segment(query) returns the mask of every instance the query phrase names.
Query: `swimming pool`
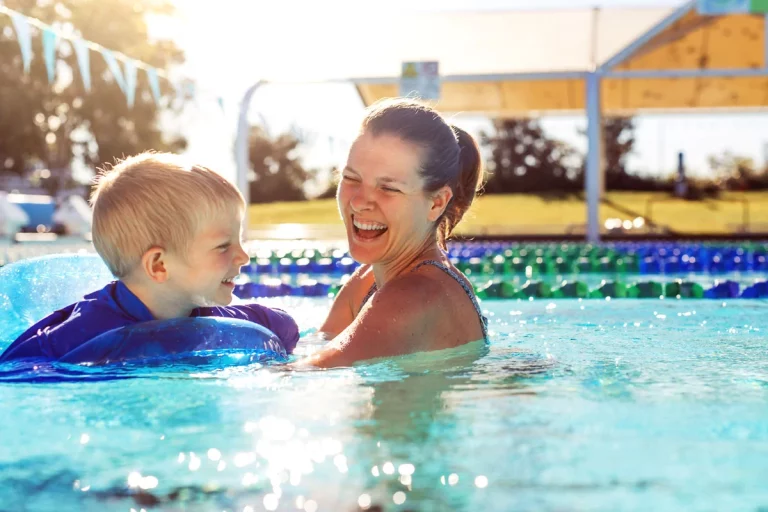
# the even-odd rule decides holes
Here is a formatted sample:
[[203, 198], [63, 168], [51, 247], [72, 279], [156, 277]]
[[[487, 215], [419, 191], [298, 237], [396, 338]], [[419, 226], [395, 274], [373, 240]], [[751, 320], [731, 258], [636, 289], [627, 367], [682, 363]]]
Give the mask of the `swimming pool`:
[[[51, 383], [0, 382], [0, 416], [3, 420], [0, 456], [0, 510], [231, 510], [353, 510], [380, 505], [386, 510], [759, 510], [768, 507], [768, 314], [766, 300], [666, 300], [507, 299], [482, 301], [492, 330], [490, 348], [474, 345], [453, 351], [417, 355], [330, 371], [288, 372], [269, 365], [96, 370], [48, 367], [37, 369], [52, 378]], [[323, 320], [331, 300], [323, 297], [276, 297], [261, 300], [289, 310], [307, 334]], [[306, 353], [317, 345], [309, 337], [300, 347]], [[133, 377], [99, 382], [94, 377]], [[5, 372], [28, 370], [17, 367], [4, 367]]]

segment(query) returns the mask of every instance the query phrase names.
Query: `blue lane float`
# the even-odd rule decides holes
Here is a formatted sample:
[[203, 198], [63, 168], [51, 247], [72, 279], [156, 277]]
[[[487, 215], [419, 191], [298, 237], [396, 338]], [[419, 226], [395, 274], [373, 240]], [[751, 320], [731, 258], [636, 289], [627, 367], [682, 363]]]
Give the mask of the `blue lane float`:
[[[234, 294], [241, 299], [251, 299], [281, 297], [333, 297], [339, 291], [339, 285], [310, 281], [305, 283], [294, 284], [283, 282], [260, 283], [248, 282], [236, 285]], [[748, 286], [741, 292], [739, 283], [734, 281], [716, 282], [709, 288], [704, 289], [702, 298], [709, 299], [738, 298], [751, 299], [768, 298], [768, 281], [760, 281]], [[622, 282], [622, 286], [631, 285], [635, 286], [640, 292], [639, 296], [629, 296], [625, 298], [658, 298], [665, 295], [662, 290], [667, 283], [651, 281]], [[487, 288], [491, 282], [494, 286], [501, 286], [505, 282], [493, 279], [476, 283], [476, 291], [481, 292]], [[694, 298], [684, 293], [683, 297]], [[683, 283], [687, 287], [693, 283]], [[608, 282], [615, 285], [615, 280]], [[514, 288], [518, 285], [510, 284]], [[515, 298], [511, 296], [506, 298]]]
[[713, 287], [704, 291], [704, 298], [716, 299], [731, 298], [735, 298], [740, 297], [739, 288], [739, 283], [732, 281], [725, 281], [714, 285]]
[[312, 281], [308, 281], [294, 285], [282, 282], [272, 283], [264, 283], [248, 282], [235, 285], [234, 294], [238, 297], [244, 299], [277, 297], [290, 296], [313, 297], [327, 297], [331, 289], [331, 284]]
[[764, 282], [759, 282], [747, 287], [742, 291], [741, 296], [743, 298], [757, 299], [758, 298], [768, 298], [768, 281], [762, 281]]
[[[561, 273], [618, 272], [630, 272], [642, 274], [669, 274], [694, 273], [723, 274], [734, 272], [768, 272], [768, 243], [748, 243], [743, 247], [721, 243], [635, 242], [622, 242], [593, 245], [581, 243], [565, 243], [531, 244], [516, 242], [473, 242], [450, 242], [447, 252], [455, 265], [478, 265], [472, 271], [475, 275], [483, 263], [496, 264], [499, 272], [505, 261], [520, 260], [520, 264], [511, 265], [512, 273], [522, 273], [527, 266], [539, 268], [538, 261], [551, 263], [551, 269], [544, 265], [549, 273], [556, 271]], [[297, 251], [275, 251], [263, 250], [243, 269], [243, 273], [253, 275], [298, 274], [321, 274], [332, 275], [349, 273], [359, 266], [343, 251], [339, 250], [318, 252], [313, 250]]]

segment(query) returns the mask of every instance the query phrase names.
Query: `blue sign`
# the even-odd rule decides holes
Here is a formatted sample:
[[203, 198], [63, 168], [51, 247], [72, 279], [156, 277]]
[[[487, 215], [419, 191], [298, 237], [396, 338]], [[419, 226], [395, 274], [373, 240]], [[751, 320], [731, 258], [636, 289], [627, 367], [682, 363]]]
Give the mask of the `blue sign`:
[[699, 13], [705, 15], [720, 15], [729, 14], [766, 12], [766, 2], [763, 0], [698, 0], [697, 8]]

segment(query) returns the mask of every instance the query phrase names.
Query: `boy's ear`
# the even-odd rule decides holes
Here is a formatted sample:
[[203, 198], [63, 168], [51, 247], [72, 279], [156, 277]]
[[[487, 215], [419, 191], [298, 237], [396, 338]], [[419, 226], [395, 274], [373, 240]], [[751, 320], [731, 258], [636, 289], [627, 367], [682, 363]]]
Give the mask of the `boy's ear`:
[[452, 191], [447, 184], [432, 194], [432, 204], [428, 215], [428, 219], [433, 222], [440, 218], [447, 207], [453, 195]]
[[167, 259], [167, 254], [164, 249], [157, 247], [152, 247], [145, 252], [141, 260], [141, 267], [145, 274], [153, 281], [157, 283], [165, 282], [168, 278]]

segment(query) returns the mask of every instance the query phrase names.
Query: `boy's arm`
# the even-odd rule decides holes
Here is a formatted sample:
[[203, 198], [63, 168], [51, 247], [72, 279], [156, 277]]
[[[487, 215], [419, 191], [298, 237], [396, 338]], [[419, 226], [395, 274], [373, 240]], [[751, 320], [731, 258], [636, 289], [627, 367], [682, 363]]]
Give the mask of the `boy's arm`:
[[51, 335], [53, 329], [68, 320], [72, 314], [75, 304], [73, 304], [49, 315], [30, 327], [23, 333], [0, 354], [0, 362], [23, 358], [48, 358], [57, 359], [63, 355], [58, 348]]
[[[0, 357], [0, 361], [24, 358], [44, 358], [57, 360], [102, 333], [138, 322], [138, 320], [119, 308], [116, 303], [105, 297], [103, 290], [87, 295], [83, 300], [56, 311], [30, 327], [10, 345]], [[112, 288], [107, 287], [107, 293]]]
[[259, 324], [274, 332], [282, 342], [287, 352], [291, 353], [297, 344], [299, 337], [298, 327], [294, 319], [282, 309], [272, 308], [253, 303], [221, 307], [202, 307], [193, 311], [192, 316], [212, 316], [243, 319]]

